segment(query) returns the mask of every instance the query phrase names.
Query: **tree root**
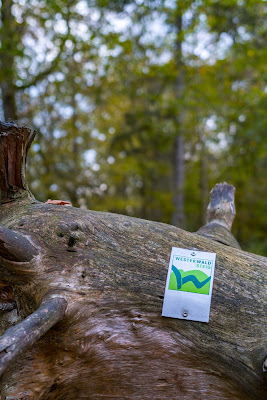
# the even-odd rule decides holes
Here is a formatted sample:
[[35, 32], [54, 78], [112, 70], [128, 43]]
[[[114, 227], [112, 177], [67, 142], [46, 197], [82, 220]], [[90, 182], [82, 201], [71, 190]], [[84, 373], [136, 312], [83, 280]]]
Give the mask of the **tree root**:
[[20, 355], [25, 351], [44, 334], [63, 317], [67, 306], [66, 300], [60, 297], [56, 297], [45, 301], [42, 304], [34, 313], [30, 315], [23, 321], [17, 325], [10, 328], [0, 337], [0, 377], [5, 371], [16, 359]]

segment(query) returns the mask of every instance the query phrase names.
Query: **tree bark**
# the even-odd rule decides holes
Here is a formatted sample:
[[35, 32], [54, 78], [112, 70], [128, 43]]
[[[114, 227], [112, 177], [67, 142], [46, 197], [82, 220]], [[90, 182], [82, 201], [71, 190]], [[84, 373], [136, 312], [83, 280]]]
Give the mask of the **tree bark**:
[[[13, 291], [20, 321], [37, 311], [43, 302], [56, 298], [65, 299], [68, 305], [64, 316], [38, 340], [6, 370], [1, 379], [0, 394], [4, 398], [35, 400], [110, 399], [144, 400], [152, 398], [158, 400], [232, 399], [247, 400], [265, 399], [263, 366], [266, 348], [266, 317], [264, 305], [266, 270], [266, 258], [242, 251], [196, 234], [189, 233], [173, 226], [114, 214], [97, 212], [37, 202], [31, 198], [25, 197], [0, 204], [0, 224], [13, 231], [18, 232], [38, 250], [38, 255], [25, 262], [9, 260], [0, 254], [0, 277]], [[161, 317], [162, 305], [170, 253], [173, 246], [216, 253], [216, 265], [210, 319], [209, 324]], [[6, 331], [12, 324], [11, 319], [6, 318], [6, 312], [0, 325]], [[2, 337], [12, 336], [8, 330]], [[223, 227], [213, 218], [213, 224]]]
[[0, 202], [2, 203], [12, 201], [12, 200], [26, 197], [33, 198], [33, 197], [28, 188], [26, 180], [26, 165], [27, 153], [36, 133], [35, 131], [31, 132], [28, 128], [19, 126], [11, 122], [6, 123], [4, 122], [0, 122]]

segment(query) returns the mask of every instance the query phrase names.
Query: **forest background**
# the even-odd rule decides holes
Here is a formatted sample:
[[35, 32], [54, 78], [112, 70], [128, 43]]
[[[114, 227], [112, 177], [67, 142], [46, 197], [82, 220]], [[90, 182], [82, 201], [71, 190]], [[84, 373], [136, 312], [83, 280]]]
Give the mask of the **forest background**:
[[13, 119], [38, 131], [28, 163], [28, 181], [32, 192], [38, 200], [57, 199], [70, 200], [74, 206], [119, 213], [173, 224], [194, 232], [204, 223], [209, 192], [215, 183], [226, 181], [236, 187], [236, 201], [237, 215], [233, 230], [243, 249], [267, 256], [267, 139], [267, 4], [265, 0], [134, 0], [1, 0], [0, 5], [0, 86], [1, 90], [0, 120]]

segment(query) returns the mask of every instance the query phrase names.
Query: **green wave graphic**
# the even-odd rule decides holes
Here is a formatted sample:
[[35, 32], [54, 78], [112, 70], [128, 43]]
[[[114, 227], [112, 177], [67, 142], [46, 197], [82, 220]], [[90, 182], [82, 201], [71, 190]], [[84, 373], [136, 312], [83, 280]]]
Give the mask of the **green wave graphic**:
[[172, 266], [172, 270], [169, 285], [169, 290], [176, 290], [204, 294], [209, 294], [211, 277], [206, 274], [202, 271], [198, 270], [194, 270], [188, 271], [179, 270], [174, 266]]

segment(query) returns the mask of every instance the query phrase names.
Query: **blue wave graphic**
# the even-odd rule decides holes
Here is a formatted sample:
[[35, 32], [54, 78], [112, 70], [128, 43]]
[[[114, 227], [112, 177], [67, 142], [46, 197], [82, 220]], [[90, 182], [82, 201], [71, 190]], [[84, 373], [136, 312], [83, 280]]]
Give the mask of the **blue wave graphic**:
[[182, 278], [180, 271], [173, 265], [172, 266], [172, 271], [174, 272], [177, 282], [177, 289], [180, 290], [184, 284], [190, 281], [192, 281], [192, 282], [196, 287], [198, 289], [202, 288], [204, 285], [210, 281], [211, 277], [209, 277], [203, 281], [201, 282], [193, 275], [189, 275], [185, 277]]

